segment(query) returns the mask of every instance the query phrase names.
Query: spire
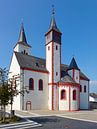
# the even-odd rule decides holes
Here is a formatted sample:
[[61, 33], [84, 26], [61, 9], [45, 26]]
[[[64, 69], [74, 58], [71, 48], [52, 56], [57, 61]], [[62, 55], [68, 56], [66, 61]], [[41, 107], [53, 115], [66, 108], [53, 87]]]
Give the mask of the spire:
[[51, 30], [53, 28], [57, 29], [56, 21], [55, 20], [55, 15], [54, 17], [55, 13], [54, 6], [52, 4], [52, 9], [53, 7], [52, 12], [52, 17], [50, 26]]
[[19, 44], [21, 44], [25, 46], [31, 47], [27, 42], [25, 33], [23, 23], [21, 25], [20, 33], [18, 41], [16, 45]]
[[20, 31], [19, 39], [18, 42], [23, 42], [27, 43], [27, 42], [24, 29], [23, 23], [22, 23]]
[[52, 17], [50, 25], [49, 30], [48, 32], [53, 29], [54, 30], [60, 33], [61, 33], [59, 29], [57, 27], [55, 19], [55, 12], [54, 5], [52, 5]]
[[68, 70], [73, 69], [80, 70], [78, 67], [74, 57], [73, 57], [69, 66]]

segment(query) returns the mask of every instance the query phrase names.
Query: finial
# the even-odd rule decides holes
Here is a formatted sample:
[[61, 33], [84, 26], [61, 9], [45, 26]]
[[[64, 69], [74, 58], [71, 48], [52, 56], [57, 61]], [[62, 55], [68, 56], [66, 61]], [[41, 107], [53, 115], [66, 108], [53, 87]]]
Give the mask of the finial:
[[21, 20], [21, 28], [23, 29], [24, 28], [23, 17]]
[[73, 54], [72, 53], [72, 57], [75, 58], [75, 55]]
[[52, 5], [52, 15], [56, 14], [55, 13], [54, 5]]

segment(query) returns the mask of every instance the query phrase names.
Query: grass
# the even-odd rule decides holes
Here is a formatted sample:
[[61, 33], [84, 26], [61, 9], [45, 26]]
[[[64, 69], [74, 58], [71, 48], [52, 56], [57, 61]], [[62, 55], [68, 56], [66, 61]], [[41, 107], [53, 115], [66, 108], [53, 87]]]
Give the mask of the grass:
[[16, 116], [11, 117], [13, 118], [7, 117], [5, 118], [5, 122], [3, 122], [0, 118], [0, 124], [8, 124], [20, 122], [22, 119]]

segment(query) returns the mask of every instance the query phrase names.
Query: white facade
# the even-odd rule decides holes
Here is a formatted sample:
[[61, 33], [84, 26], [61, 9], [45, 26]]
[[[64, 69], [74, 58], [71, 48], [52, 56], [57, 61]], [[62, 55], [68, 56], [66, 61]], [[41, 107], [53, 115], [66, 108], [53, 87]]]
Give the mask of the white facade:
[[[80, 109], [88, 109], [89, 107], [89, 82], [85, 80], [80, 80], [80, 84], [82, 87], [82, 91], [80, 93]], [[84, 91], [84, 87], [86, 87], [86, 92]]]
[[89, 96], [89, 101], [92, 102], [97, 102], [97, 98], [95, 98], [91, 96]]
[[[65, 65], [65, 70], [61, 64], [61, 33], [56, 26], [55, 20], [53, 16], [50, 29], [46, 34], [46, 60], [36, 57], [32, 56], [30, 50], [30, 46], [27, 44], [26, 39], [24, 32], [24, 29], [21, 30], [20, 37], [20, 42], [16, 44], [13, 54], [10, 66], [9, 73], [10, 71], [9, 78], [10, 78], [14, 75], [20, 74], [19, 82], [17, 84], [17, 89], [24, 92], [24, 95], [20, 94], [15, 97], [14, 98], [13, 108], [19, 110], [39, 110], [43, 109], [56, 110], [73, 111], [83, 109], [88, 109], [89, 107], [89, 80], [85, 75], [81, 74], [80, 70], [79, 70], [74, 58], [71, 62], [70, 67]], [[62, 76], [62, 72], [64, 73]], [[31, 86], [33, 87], [31, 90]]]
[[17, 44], [14, 49], [15, 52], [19, 52], [29, 55], [31, 55], [30, 47], [25, 46], [20, 44]]

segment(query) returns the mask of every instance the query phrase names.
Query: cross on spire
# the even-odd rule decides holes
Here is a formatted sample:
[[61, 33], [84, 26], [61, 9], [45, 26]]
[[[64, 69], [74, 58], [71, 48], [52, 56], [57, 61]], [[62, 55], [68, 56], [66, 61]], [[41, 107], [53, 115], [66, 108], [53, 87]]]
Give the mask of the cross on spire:
[[52, 5], [52, 15], [56, 14], [55, 13], [54, 5]]

